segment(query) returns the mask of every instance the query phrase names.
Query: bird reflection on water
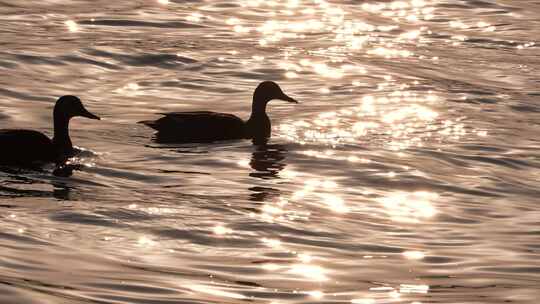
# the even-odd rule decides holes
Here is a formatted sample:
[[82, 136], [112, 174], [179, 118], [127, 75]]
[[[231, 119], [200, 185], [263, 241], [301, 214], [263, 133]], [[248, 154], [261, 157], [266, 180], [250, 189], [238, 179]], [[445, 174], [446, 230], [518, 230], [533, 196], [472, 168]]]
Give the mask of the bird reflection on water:
[[[39, 197], [51, 197], [60, 200], [73, 200], [73, 198], [70, 194], [72, 189], [65, 182], [46, 177], [47, 172], [30, 171], [23, 169], [16, 169], [8, 167], [0, 167], [0, 175], [8, 175], [2, 178], [2, 185], [0, 185], [0, 198]], [[37, 174], [43, 174], [43, 181], [39, 176], [36, 178], [24, 176], [25, 173]], [[41, 188], [45, 185], [48, 189], [52, 185], [52, 190], [31, 189], [34, 188]], [[72, 170], [68, 173], [72, 174]]]
[[278, 178], [280, 173], [286, 166], [285, 162], [287, 150], [285, 146], [286, 145], [261, 143], [262, 144], [255, 145], [254, 148], [249, 165], [255, 172], [250, 173], [250, 176], [265, 179]]
[[[254, 150], [251, 155], [249, 165], [254, 171], [250, 172], [249, 176], [260, 179], [266, 180], [279, 179], [279, 174], [286, 166], [285, 162], [287, 150], [285, 146], [280, 144], [270, 144], [266, 142], [258, 142], [258, 144], [254, 145]], [[262, 202], [274, 199], [280, 197], [280, 190], [272, 187], [255, 186], [248, 189], [253, 192], [250, 196], [250, 201]]]

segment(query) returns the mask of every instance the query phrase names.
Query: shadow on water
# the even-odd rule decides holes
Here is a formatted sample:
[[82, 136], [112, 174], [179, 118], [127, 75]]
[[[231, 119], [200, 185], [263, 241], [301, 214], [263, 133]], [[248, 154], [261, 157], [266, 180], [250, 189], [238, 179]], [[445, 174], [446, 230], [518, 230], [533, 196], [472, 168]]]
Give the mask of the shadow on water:
[[250, 163], [250, 167], [256, 171], [249, 174], [252, 177], [267, 179], [279, 178], [279, 172], [283, 170], [286, 166], [285, 160], [287, 151], [284, 145], [276, 144], [269, 144], [265, 143], [263, 144], [254, 145], [255, 149], [252, 153]]
[[[70, 195], [71, 189], [62, 184], [54, 182], [50, 184], [55, 188], [51, 191], [40, 190], [24, 189], [19, 189], [15, 187], [11, 187], [3, 185], [0, 185], [0, 197], [8, 198], [31, 197], [52, 197], [58, 200], [71, 200]], [[35, 181], [31, 181], [25, 185], [35, 184]], [[15, 182], [15, 184], [21, 184], [16, 182]]]
[[[0, 181], [0, 197], [8, 198], [31, 197], [52, 197], [59, 200], [71, 200], [71, 188], [63, 182], [59, 180], [49, 179], [45, 181], [39, 179], [26, 176], [27, 173], [48, 175], [49, 173], [43, 169], [35, 170], [6, 167], [0, 167], [0, 174], [5, 175]], [[65, 166], [69, 168], [62, 169], [66, 175], [54, 175], [64, 177], [71, 176], [74, 169], [70, 166]], [[39, 187], [49, 184], [53, 187], [52, 191], [33, 189], [28, 189], [34, 187]], [[55, 172], [59, 169], [57, 168]]]
[[[254, 142], [254, 150], [252, 153], [249, 165], [254, 171], [248, 175], [252, 177], [265, 180], [279, 179], [279, 174], [286, 166], [285, 162], [287, 150], [285, 146], [280, 144], [269, 144], [266, 142]], [[281, 195], [280, 190], [270, 187], [255, 186], [248, 189], [253, 192], [250, 196], [250, 201], [260, 202], [277, 197]]]

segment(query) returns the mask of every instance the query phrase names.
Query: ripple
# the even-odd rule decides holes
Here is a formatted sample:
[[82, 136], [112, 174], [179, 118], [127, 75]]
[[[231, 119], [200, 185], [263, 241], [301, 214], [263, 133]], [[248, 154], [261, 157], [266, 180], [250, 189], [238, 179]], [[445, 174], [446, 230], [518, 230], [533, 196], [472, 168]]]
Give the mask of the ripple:
[[181, 65], [193, 63], [197, 62], [196, 60], [186, 57], [179, 56], [175, 54], [128, 54], [116, 53], [102, 50], [92, 49], [85, 52], [87, 54], [93, 56], [113, 59], [118, 61], [119, 63], [130, 66], [146, 66], [150, 65], [170, 69], [175, 68]]
[[154, 22], [133, 20], [111, 19], [97, 19], [93, 20], [82, 20], [78, 22], [78, 24], [85, 25], [101, 26], [122, 27], [139, 27], [162, 28], [204, 28], [205, 26], [197, 24], [190, 23], [177, 21], [161, 22]]
[[[154, 0], [150, 1], [80, 1], [63, 6], [59, 1], [3, 1], [2, 8], [3, 41], [0, 116], [4, 128], [32, 128], [52, 134], [50, 107], [55, 96], [74, 93], [96, 106], [105, 119], [96, 124], [80, 118], [72, 121], [71, 137], [76, 144], [90, 148], [72, 159], [74, 170], [64, 177], [52, 175], [52, 166], [39, 171], [2, 168], [0, 175], [0, 247], [0, 303], [66, 302], [185, 303], [356, 303], [360, 304], [450, 302], [496, 303], [501, 302], [537, 303], [538, 204], [540, 172], [537, 62], [539, 5], [533, 2], [412, 0], [392, 1], [257, 0], [209, 1]], [[134, 123], [162, 112], [207, 110], [249, 116], [254, 85], [263, 80], [275, 80], [301, 100], [294, 108], [274, 100], [267, 109], [274, 133], [267, 145], [255, 145], [246, 140], [200, 145], [152, 145], [152, 131]]]
[[104, 226], [123, 226], [116, 221], [106, 218], [102, 216], [91, 214], [87, 214], [75, 212], [70, 212], [66, 211], [59, 213], [52, 214], [48, 217], [54, 221], [70, 223], [79, 224], [89, 225]]

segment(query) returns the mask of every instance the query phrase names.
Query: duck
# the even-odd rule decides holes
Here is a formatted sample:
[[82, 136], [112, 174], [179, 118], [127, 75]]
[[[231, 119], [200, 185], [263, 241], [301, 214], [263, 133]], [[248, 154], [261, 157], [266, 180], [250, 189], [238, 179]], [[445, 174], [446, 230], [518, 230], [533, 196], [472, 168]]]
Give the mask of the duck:
[[155, 138], [156, 142], [169, 143], [211, 142], [216, 141], [238, 139], [252, 139], [255, 141], [264, 141], [271, 137], [271, 123], [266, 111], [267, 104], [272, 100], [276, 99], [293, 103], [298, 103], [298, 101], [285, 94], [278, 84], [272, 81], [264, 81], [259, 84], [255, 90], [253, 96], [251, 115], [247, 122], [232, 114], [207, 111], [180, 112], [160, 113], [164, 116], [156, 120], [151, 120], [139, 122], [157, 131]]
[[72, 118], [77, 117], [83, 117], [100, 121], [100, 117], [88, 111], [83, 105], [81, 101], [78, 97], [70, 95], [60, 97], [56, 102], [53, 111], [54, 131], [54, 135], [52, 139], [41, 132], [33, 130], [21, 129], [0, 129], [0, 164], [5, 165], [14, 165], [24, 167], [33, 167], [42, 165], [49, 162], [59, 164], [75, 154], [75, 150], [73, 147], [69, 134], [69, 123]]

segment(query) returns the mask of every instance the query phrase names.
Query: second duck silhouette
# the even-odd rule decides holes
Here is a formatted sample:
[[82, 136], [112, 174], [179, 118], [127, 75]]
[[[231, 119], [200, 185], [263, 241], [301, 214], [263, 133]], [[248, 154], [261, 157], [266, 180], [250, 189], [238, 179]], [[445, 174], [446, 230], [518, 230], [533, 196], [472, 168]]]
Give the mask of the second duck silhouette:
[[55, 105], [53, 113], [54, 129], [54, 137], [51, 139], [42, 133], [34, 130], [18, 129], [0, 129], [0, 164], [5, 165], [12, 165], [26, 167], [35, 167], [47, 162], [53, 162], [60, 164], [75, 153], [69, 134], [69, 122], [71, 118], [79, 116], [99, 120], [100, 118], [86, 110], [79, 98], [67, 95], [59, 98]]
[[258, 85], [253, 96], [252, 111], [249, 119], [245, 121], [234, 115], [230, 114], [206, 111], [184, 112], [163, 113], [164, 117], [156, 120], [139, 122], [157, 130], [156, 141], [161, 142], [208, 142], [232, 139], [252, 139], [256, 141], [263, 141], [269, 138], [271, 134], [271, 123], [269, 118], [266, 113], [266, 106], [269, 101], [276, 99], [294, 103], [298, 103], [296, 100], [283, 93], [282, 89], [275, 82], [269, 81], [264, 81]]

